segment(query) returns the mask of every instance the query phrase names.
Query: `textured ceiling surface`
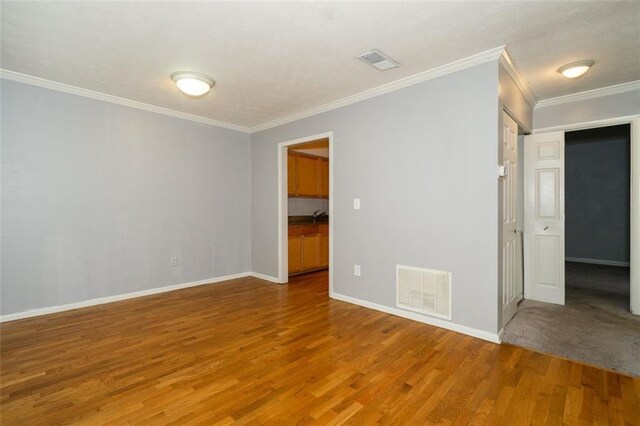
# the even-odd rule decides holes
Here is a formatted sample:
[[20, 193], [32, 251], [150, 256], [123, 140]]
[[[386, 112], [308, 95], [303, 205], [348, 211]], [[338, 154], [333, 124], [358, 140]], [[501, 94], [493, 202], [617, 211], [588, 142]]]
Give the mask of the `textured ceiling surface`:
[[[640, 79], [640, 2], [299, 2], [237, 2], [231, 3], [185, 2], [1, 2], [1, 68], [91, 90], [240, 125], [253, 126], [305, 110], [505, 44], [539, 100]], [[193, 70], [211, 75], [217, 82], [212, 93], [195, 101], [180, 93], [168, 76], [175, 70]], [[376, 47], [400, 63], [400, 67], [382, 73], [354, 58]], [[579, 59], [593, 59], [597, 63], [587, 75], [574, 81], [566, 80], [555, 71], [562, 65]]]

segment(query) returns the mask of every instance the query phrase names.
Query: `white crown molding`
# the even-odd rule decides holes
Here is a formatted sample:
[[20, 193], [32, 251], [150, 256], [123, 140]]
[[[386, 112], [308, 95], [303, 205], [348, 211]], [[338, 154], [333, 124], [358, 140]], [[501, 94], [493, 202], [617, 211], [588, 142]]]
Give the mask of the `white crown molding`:
[[506, 47], [502, 50], [499, 60], [521, 91], [532, 108], [536, 106], [537, 100], [526, 77], [520, 72]]
[[249, 128], [244, 126], [234, 124], [203, 117], [149, 104], [86, 89], [41, 78], [21, 73], [0, 68], [0, 78], [71, 94], [98, 100], [164, 115], [187, 120], [211, 126], [219, 127], [242, 132], [249, 133]]
[[499, 60], [507, 70], [532, 106], [536, 106], [536, 99], [527, 80], [517, 68], [504, 45], [495, 48], [425, 71], [349, 96], [303, 111], [251, 127], [247, 127], [186, 113], [86, 89], [0, 68], [0, 78], [19, 82], [58, 91], [121, 105], [196, 122], [207, 125], [224, 128], [247, 133], [254, 133], [353, 104], [365, 100], [392, 92], [433, 79], [470, 68], [490, 61]]
[[595, 89], [576, 93], [552, 98], [542, 100], [538, 101], [536, 107], [539, 108], [555, 105], [578, 101], [582, 101], [606, 96], [618, 94], [640, 89], [640, 80], [624, 83]]
[[481, 64], [500, 59], [505, 50], [505, 46], [501, 46], [422, 72], [352, 95], [309, 109], [258, 125], [250, 128], [250, 132], [253, 133], [272, 128], [295, 121], [349, 105], [411, 86], [439, 77], [476, 66]]
[[532, 132], [535, 134], [559, 131], [572, 131], [604, 127], [615, 125], [631, 123], [635, 120], [640, 118], [640, 115], [636, 114], [637, 115], [622, 116], [604, 119], [594, 120], [585, 122], [569, 123], [543, 128], [534, 128]]

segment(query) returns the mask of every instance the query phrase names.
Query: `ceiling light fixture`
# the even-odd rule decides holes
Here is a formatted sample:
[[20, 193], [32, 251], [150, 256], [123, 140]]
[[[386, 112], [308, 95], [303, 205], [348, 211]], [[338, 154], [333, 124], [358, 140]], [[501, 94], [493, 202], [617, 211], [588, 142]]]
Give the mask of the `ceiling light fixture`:
[[197, 97], [202, 96], [209, 92], [215, 84], [215, 80], [207, 75], [190, 71], [178, 71], [171, 74], [171, 78], [176, 84], [181, 91], [190, 96]]
[[574, 62], [563, 66], [557, 70], [560, 73], [565, 77], [571, 79], [577, 78], [585, 74], [594, 64], [594, 60], [581, 60], [583, 61]]

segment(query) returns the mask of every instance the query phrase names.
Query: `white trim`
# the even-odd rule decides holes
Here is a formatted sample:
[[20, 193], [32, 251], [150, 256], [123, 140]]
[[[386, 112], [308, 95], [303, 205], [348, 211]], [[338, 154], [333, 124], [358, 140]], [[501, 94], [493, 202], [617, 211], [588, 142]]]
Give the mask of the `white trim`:
[[329, 293], [331, 296], [333, 289], [333, 207], [334, 194], [333, 185], [334, 175], [333, 168], [334, 160], [333, 137], [333, 131], [322, 133], [285, 142], [278, 143], [278, 164], [277, 168], [278, 178], [278, 193], [277, 197], [278, 215], [278, 278], [277, 283], [288, 283], [288, 248], [286, 242], [288, 242], [288, 210], [287, 169], [286, 165], [287, 147], [307, 142], [328, 138], [329, 142]]
[[640, 114], [593, 121], [574, 123], [534, 130], [534, 133], [541, 133], [553, 131], [568, 131], [602, 127], [606, 126], [630, 123], [631, 125], [630, 135], [631, 149], [631, 178], [630, 233], [630, 312], [636, 315], [640, 315], [640, 173], [634, 171], [640, 170]]
[[151, 112], [173, 117], [187, 120], [210, 126], [219, 127], [246, 133], [251, 132], [248, 127], [216, 120], [201, 116], [186, 113], [145, 103], [82, 88], [41, 78], [21, 73], [0, 68], [0, 78], [27, 84], [57, 91], [116, 104], [132, 108]]
[[630, 150], [631, 157], [630, 174], [631, 199], [630, 212], [630, 309], [633, 314], [640, 315], [640, 115], [631, 121], [630, 138], [631, 145]]
[[583, 258], [565, 257], [565, 261], [579, 263], [593, 264], [600, 265], [612, 266], [629, 267], [631, 262], [616, 261], [606, 260], [595, 259]]
[[268, 281], [274, 283], [280, 283], [279, 279], [276, 277], [271, 276], [262, 274], [255, 272], [251, 272], [249, 275], [252, 277]]
[[571, 102], [587, 100], [606, 96], [618, 94], [640, 89], [640, 80], [638, 80], [629, 82], [595, 89], [547, 99], [538, 101], [536, 107], [541, 108], [549, 106], [562, 104]]
[[0, 323], [10, 321], [44, 315], [82, 308], [146, 296], [163, 293], [186, 288], [210, 284], [218, 283], [234, 279], [247, 277], [252, 274], [248, 272], [241, 273], [206, 279], [192, 282], [177, 284], [128, 293], [91, 299], [84, 301], [49, 307], [29, 310], [12, 314], [0, 315]]
[[520, 72], [506, 47], [504, 47], [503, 51], [499, 58], [500, 63], [502, 64], [521, 91], [532, 108], [536, 106], [537, 102], [536, 96], [531, 88], [530, 84], [524, 75]]
[[437, 318], [419, 314], [414, 312], [386, 306], [333, 292], [329, 296], [334, 299], [383, 312], [393, 315], [442, 328], [467, 335], [488, 341], [494, 343], [501, 343], [498, 334], [462, 325]]
[[495, 60], [500, 60], [530, 103], [535, 106], [535, 97], [526, 79], [515, 66], [504, 45], [465, 58], [382, 85], [319, 106], [251, 127], [229, 123], [132, 100], [45, 79], [25, 74], [0, 68], [0, 78], [14, 81], [121, 105], [196, 122], [207, 125], [229, 129], [247, 133], [254, 133], [275, 127], [382, 95], [449, 74], [453, 73]]
[[250, 132], [253, 133], [272, 128], [295, 121], [356, 103], [368, 99], [395, 91], [439, 77], [466, 69], [485, 63], [499, 59], [503, 55], [505, 47], [501, 46], [422, 72], [349, 96], [303, 111], [292, 114], [284, 117], [255, 126], [250, 128]]
[[586, 122], [572, 123], [536, 129], [532, 130], [534, 134], [551, 132], [556, 131], [570, 131], [590, 129], [615, 125], [631, 123], [635, 119], [640, 118], [640, 115], [631, 115], [627, 116], [596, 120]]

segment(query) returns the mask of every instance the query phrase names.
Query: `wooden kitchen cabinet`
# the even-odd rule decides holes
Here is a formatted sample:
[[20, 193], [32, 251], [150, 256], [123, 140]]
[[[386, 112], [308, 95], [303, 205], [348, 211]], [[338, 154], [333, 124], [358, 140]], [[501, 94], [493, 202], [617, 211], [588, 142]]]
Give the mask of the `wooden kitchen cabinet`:
[[288, 152], [287, 159], [288, 187], [288, 194], [290, 197], [313, 198], [329, 198], [329, 162], [326, 158], [305, 154], [293, 152]]
[[319, 173], [320, 183], [320, 196], [323, 198], [329, 198], [329, 163], [328, 159], [320, 159], [319, 161], [320, 169]]
[[319, 177], [318, 158], [300, 155], [297, 155], [296, 162], [296, 168], [295, 195], [302, 197], [319, 197]]
[[328, 224], [303, 224], [289, 226], [288, 252], [289, 254], [289, 275], [323, 269], [327, 268], [329, 264], [329, 241]]
[[328, 233], [324, 234], [320, 233], [317, 237], [318, 239], [317, 243], [318, 251], [318, 267], [324, 268], [329, 266], [329, 237]]
[[287, 165], [288, 187], [288, 195], [295, 194], [296, 170], [296, 160], [297, 156], [292, 153], [288, 153], [287, 158]]
[[318, 235], [316, 234], [314, 235], [304, 235], [301, 237], [302, 243], [302, 257], [302, 270], [310, 270], [317, 269], [319, 264], [318, 259]]
[[288, 243], [288, 270], [290, 274], [293, 273], [298, 272], [302, 270], [301, 255], [301, 240], [300, 236], [289, 236]]

